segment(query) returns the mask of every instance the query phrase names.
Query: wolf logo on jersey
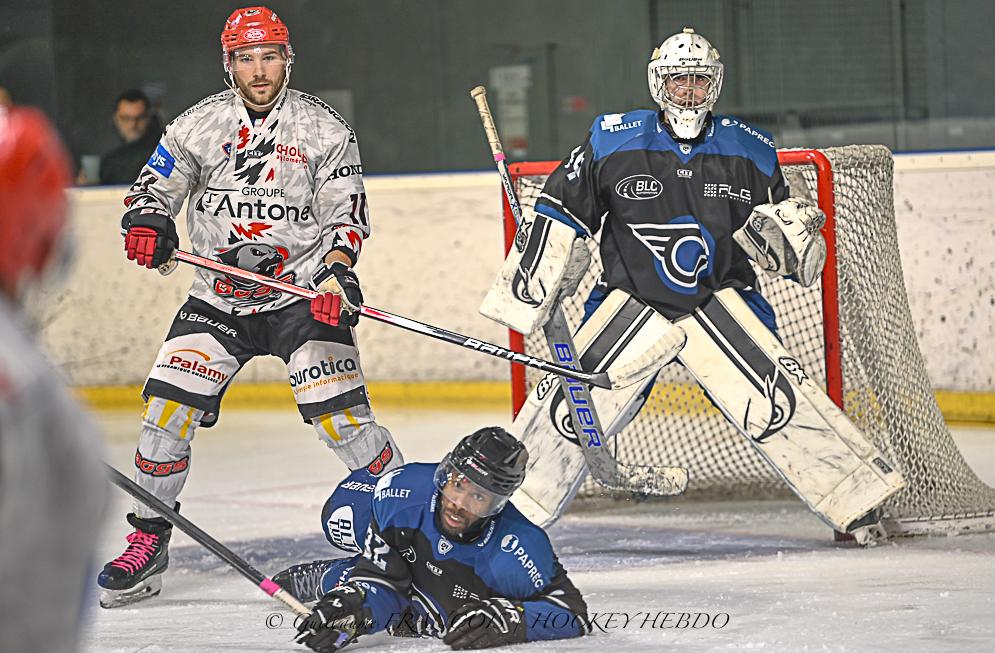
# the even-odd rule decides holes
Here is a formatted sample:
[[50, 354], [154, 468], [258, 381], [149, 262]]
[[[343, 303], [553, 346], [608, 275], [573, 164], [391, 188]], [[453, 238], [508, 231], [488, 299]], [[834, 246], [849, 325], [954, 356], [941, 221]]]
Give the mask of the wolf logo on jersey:
[[701, 276], [710, 276], [713, 268], [711, 253], [715, 251], [714, 239], [706, 228], [689, 215], [676, 217], [666, 224], [628, 224], [631, 231], [654, 255], [657, 274], [668, 288], [682, 294], [696, 294], [698, 290], [698, 281]]

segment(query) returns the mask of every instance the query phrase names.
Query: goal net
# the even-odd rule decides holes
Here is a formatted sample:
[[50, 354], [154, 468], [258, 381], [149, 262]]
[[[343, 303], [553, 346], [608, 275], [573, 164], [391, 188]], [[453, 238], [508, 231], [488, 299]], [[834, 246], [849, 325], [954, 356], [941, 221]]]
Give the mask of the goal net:
[[[762, 292], [776, 310], [779, 333], [788, 349], [865, 434], [902, 470], [908, 486], [885, 504], [885, 527], [891, 535], [979, 531], [995, 529], [995, 492], [978, 479], [959, 453], [936, 403], [914, 333], [899, 257], [892, 187], [893, 159], [886, 146], [852, 146], [813, 150], [779, 150], [779, 159], [793, 194], [816, 199], [828, 218], [824, 231], [829, 251], [822, 281], [809, 288], [760, 274]], [[751, 498], [783, 494], [787, 488], [742, 435], [729, 425], [681, 365], [669, 365], [661, 371], [645, 408], [611, 443], [615, 456], [623, 462], [687, 467], [690, 474], [689, 495]], [[523, 210], [530, 211], [545, 178], [560, 162], [513, 163], [510, 168]], [[601, 271], [596, 240], [590, 239], [594, 262], [576, 294], [563, 305], [572, 328], [578, 326], [583, 303]], [[539, 376], [515, 364], [511, 373], [515, 413]], [[541, 331], [526, 338], [511, 331], [512, 348], [536, 355], [548, 356]], [[606, 491], [588, 478], [579, 497], [604, 496]], [[515, 222], [505, 201], [506, 246], [510, 246]]]

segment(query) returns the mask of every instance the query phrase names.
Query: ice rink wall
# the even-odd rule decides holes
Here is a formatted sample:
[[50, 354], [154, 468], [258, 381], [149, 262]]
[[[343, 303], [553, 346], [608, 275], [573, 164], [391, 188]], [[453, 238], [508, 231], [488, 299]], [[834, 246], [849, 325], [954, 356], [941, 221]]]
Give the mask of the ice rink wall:
[[[916, 331], [933, 385], [940, 392], [941, 406], [966, 397], [983, 413], [992, 414], [995, 395], [995, 191], [995, 152], [896, 155], [895, 201], [903, 269]], [[374, 231], [357, 269], [369, 305], [505, 345], [508, 332], [478, 315], [477, 308], [503, 257], [499, 183], [495, 172], [366, 177]], [[118, 228], [124, 188], [72, 190], [77, 241], [77, 264], [57, 302], [46, 311], [44, 334], [46, 344], [70, 381], [99, 403], [113, 404], [119, 396], [135, 397], [134, 387], [143, 382], [172, 318], [185, 296], [193, 271], [185, 265], [167, 278], [126, 261]], [[507, 371], [506, 363], [382, 324], [364, 321], [359, 328], [362, 364], [375, 389], [424, 386], [438, 397], [502, 396]], [[286, 369], [278, 358], [255, 360], [238, 376], [242, 386], [286, 381]], [[185, 226], [180, 219], [181, 241], [185, 243]]]

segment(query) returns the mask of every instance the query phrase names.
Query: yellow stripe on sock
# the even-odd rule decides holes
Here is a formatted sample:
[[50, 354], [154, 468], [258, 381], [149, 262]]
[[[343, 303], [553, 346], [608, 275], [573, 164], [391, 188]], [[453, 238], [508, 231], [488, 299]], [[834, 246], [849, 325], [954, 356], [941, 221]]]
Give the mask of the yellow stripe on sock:
[[359, 424], [355, 417], [351, 413], [348, 408], [343, 411], [345, 416], [351, 425], [358, 428]]
[[332, 415], [331, 413], [322, 416], [320, 423], [325, 432], [335, 441], [341, 441], [341, 438], [333, 426]]
[[195, 409], [193, 407], [187, 406], [187, 416], [181, 428], [180, 433], [180, 440], [186, 439], [190, 425], [192, 424], [193, 413]]
[[166, 400], [162, 413], [157, 424], [160, 429], [165, 429], [169, 420], [175, 412], [180, 407], [180, 403], [170, 400]]

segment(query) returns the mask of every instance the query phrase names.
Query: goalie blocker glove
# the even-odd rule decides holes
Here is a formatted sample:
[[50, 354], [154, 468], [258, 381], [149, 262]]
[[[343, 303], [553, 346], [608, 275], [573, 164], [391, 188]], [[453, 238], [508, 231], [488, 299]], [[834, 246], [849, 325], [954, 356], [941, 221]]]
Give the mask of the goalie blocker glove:
[[297, 624], [298, 634], [294, 641], [320, 653], [328, 653], [339, 650], [370, 630], [372, 622], [369, 610], [364, 607], [365, 592], [358, 584], [346, 583], [335, 588], [323, 596], [314, 607], [309, 615]]
[[524, 608], [521, 602], [502, 598], [492, 598], [468, 603], [452, 614], [448, 633], [444, 636], [444, 642], [455, 650], [472, 650], [523, 643], [527, 640], [527, 630], [524, 618]]
[[542, 215], [536, 215], [532, 220], [526, 219], [519, 228], [514, 243], [495, 281], [480, 307], [481, 314], [523, 334], [531, 333], [548, 321], [551, 312], [562, 299], [573, 294], [590, 264], [591, 256], [586, 244], [572, 227]]
[[332, 326], [353, 327], [358, 324], [363, 297], [358, 278], [354, 271], [342, 262], [336, 262], [331, 265], [320, 268], [312, 277], [312, 286], [321, 294], [311, 301], [311, 312], [315, 319]]
[[822, 272], [826, 258], [826, 245], [820, 230], [825, 223], [826, 216], [815, 204], [800, 198], [790, 198], [775, 204], [764, 204], [756, 206], [744, 226], [733, 234], [735, 240], [751, 259], [770, 274], [785, 276], [795, 274], [802, 285], [809, 288]]

